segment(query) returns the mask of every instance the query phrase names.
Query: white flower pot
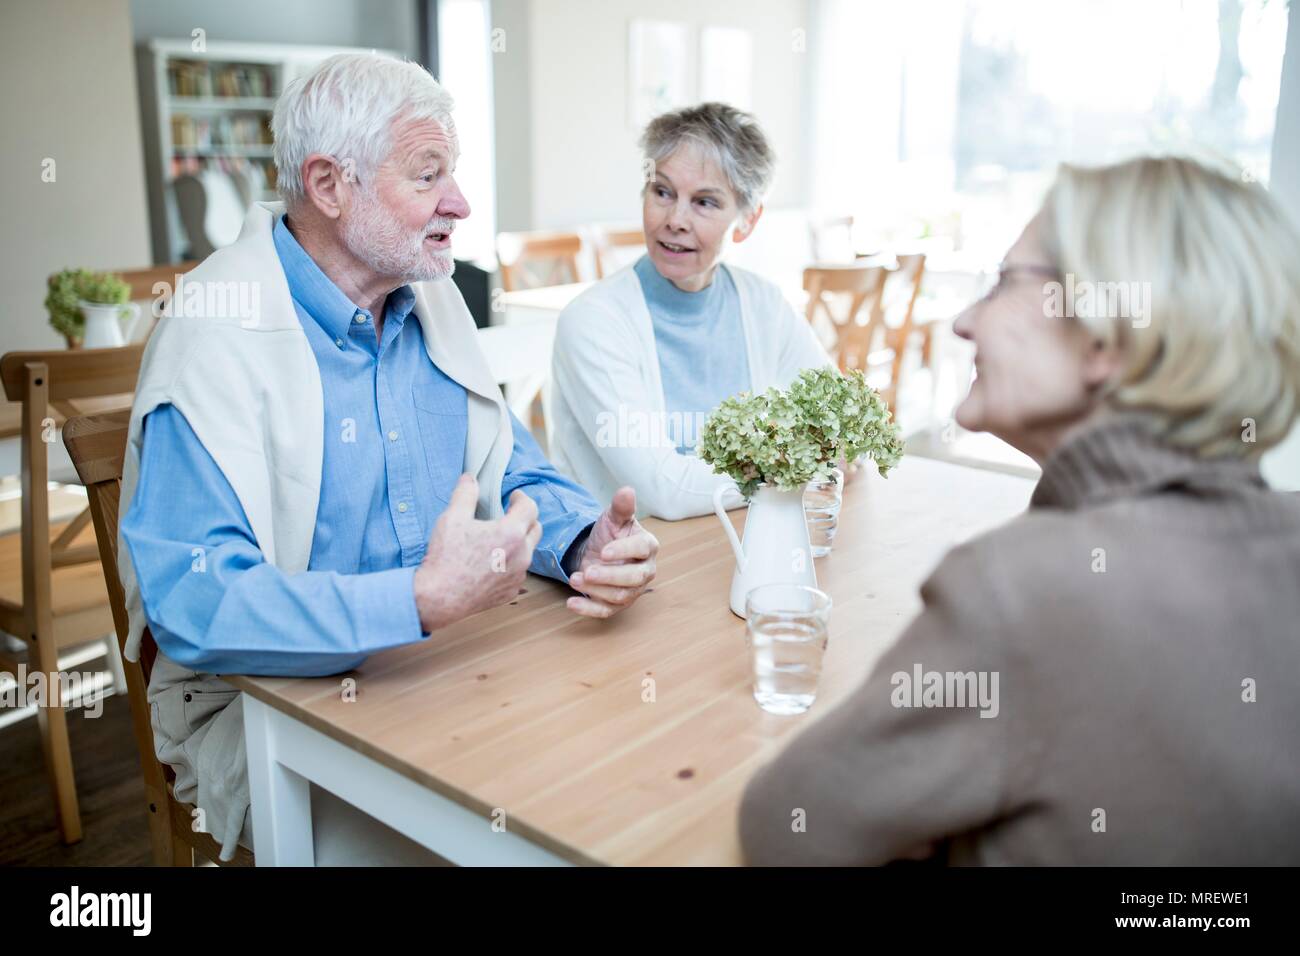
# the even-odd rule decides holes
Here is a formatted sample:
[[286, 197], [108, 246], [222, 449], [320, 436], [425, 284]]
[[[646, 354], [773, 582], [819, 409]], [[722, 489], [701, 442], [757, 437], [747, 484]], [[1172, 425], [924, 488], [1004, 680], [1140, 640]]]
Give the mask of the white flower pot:
[[[138, 303], [114, 304], [91, 303], [83, 300], [77, 303], [85, 319], [83, 347], [87, 349], [120, 347], [131, 341], [141, 316], [141, 311]], [[122, 330], [122, 312], [131, 313], [127, 330]]]
[[714, 494], [715, 510], [731, 543], [736, 561], [736, 567], [730, 590], [730, 609], [744, 619], [746, 598], [751, 589], [765, 584], [788, 584], [817, 587], [803, 502], [803, 487], [785, 492], [772, 485], [761, 485], [751, 497], [745, 522], [743, 542], [739, 539], [722, 505], [723, 495], [737, 493], [729, 485], [719, 485]]

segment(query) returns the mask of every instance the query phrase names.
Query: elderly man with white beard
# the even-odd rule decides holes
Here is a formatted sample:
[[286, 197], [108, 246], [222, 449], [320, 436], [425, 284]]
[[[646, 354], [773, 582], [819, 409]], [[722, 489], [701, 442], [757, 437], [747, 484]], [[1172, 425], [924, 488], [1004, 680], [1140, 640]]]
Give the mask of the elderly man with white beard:
[[[130, 626], [127, 657], [137, 658], [146, 626], [158, 648], [149, 689], [157, 753], [176, 773], [176, 797], [196, 804], [228, 860], [238, 842], [253, 847], [240, 696], [219, 674], [318, 676], [349, 672], [374, 652], [429, 639], [459, 619], [515, 598], [527, 570], [566, 582], [576, 591], [566, 602], [575, 614], [605, 618], [634, 602], [654, 578], [657, 541], [636, 522], [634, 489], [620, 487], [604, 511], [586, 491], [556, 471], [505, 404], [476, 343], [474, 323], [452, 282], [451, 234], [470, 210], [453, 177], [459, 152], [448, 94], [419, 66], [369, 54], [335, 56], [284, 90], [273, 119], [280, 203], [254, 204], [236, 243], [217, 251], [186, 277], [186, 285], [252, 283], [259, 314], [178, 315], [162, 320], [147, 349], [132, 412], [123, 480], [120, 553]], [[318, 864], [426, 862], [423, 849], [313, 786], [313, 829]]]

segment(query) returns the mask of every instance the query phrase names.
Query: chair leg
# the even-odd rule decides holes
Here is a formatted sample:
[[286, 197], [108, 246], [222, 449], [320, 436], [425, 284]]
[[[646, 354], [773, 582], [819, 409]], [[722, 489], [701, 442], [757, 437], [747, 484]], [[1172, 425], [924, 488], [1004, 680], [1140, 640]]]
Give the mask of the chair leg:
[[32, 644], [31, 655], [34, 670], [45, 674], [46, 692], [44, 705], [36, 709], [47, 771], [54, 797], [56, 816], [64, 843], [71, 844], [82, 840], [82, 829], [65, 712], [62, 699], [62, 686], [58, 664], [58, 654], [52, 634], [38, 632], [38, 639]]
[[105, 639], [106, 649], [106, 662], [109, 670], [113, 675], [115, 691], [119, 696], [125, 697], [128, 693], [128, 686], [120, 649], [115, 635], [110, 635]]
[[172, 866], [181, 867], [195, 867], [195, 855], [193, 849], [173, 836], [172, 843]]

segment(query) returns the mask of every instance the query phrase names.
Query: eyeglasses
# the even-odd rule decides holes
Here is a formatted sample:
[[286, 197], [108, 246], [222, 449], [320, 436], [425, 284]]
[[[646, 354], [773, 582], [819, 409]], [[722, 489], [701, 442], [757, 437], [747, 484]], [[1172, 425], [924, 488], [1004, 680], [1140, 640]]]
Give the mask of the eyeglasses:
[[1006, 287], [1011, 279], [1018, 275], [1030, 275], [1049, 280], [1059, 280], [1060, 274], [1058, 269], [1046, 265], [1030, 263], [1009, 263], [1003, 262], [999, 266], [996, 274], [982, 273], [980, 286], [972, 305], [981, 304], [993, 299], [997, 293]]

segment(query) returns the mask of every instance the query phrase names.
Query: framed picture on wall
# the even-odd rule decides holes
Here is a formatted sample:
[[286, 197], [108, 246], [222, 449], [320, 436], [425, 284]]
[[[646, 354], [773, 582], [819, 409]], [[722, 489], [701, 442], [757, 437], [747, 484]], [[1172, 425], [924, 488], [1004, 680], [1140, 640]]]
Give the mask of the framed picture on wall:
[[631, 128], [641, 129], [654, 117], [672, 109], [688, 104], [691, 100], [690, 32], [687, 23], [637, 19], [630, 22], [629, 31], [628, 123]]

